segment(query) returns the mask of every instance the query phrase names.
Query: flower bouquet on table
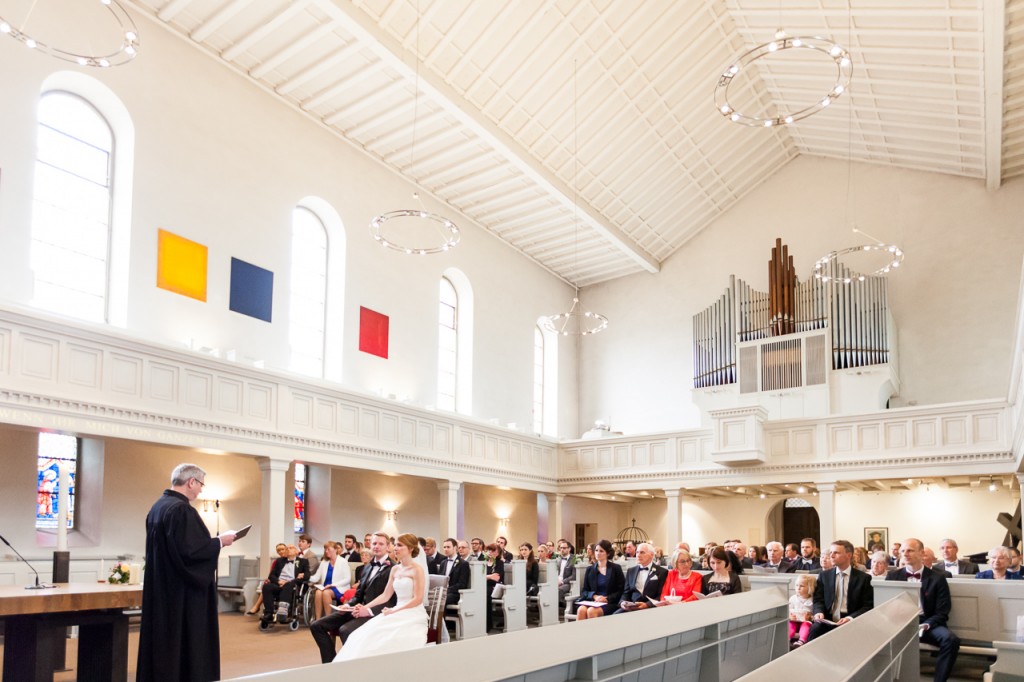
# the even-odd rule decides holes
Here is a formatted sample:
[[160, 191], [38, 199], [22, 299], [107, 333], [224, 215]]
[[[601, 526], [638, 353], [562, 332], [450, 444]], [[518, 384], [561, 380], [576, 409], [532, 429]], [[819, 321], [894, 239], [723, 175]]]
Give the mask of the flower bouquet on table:
[[131, 568], [130, 564], [122, 562], [116, 562], [112, 568], [107, 580], [108, 584], [128, 584], [131, 578]]

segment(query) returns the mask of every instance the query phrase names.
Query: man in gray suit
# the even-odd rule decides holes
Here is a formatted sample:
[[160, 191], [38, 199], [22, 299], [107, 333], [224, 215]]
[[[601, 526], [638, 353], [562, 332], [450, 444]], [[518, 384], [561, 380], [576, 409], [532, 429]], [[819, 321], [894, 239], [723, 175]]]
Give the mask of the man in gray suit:
[[958, 546], [956, 541], [952, 539], [947, 538], [942, 540], [940, 547], [940, 552], [943, 557], [943, 561], [937, 561], [932, 566], [933, 569], [941, 569], [952, 575], [966, 575], [977, 574], [979, 570], [979, 565], [963, 559], [958, 559]]
[[572, 582], [575, 580], [575, 574], [574, 557], [572, 553], [572, 546], [564, 539], [560, 539], [557, 545], [558, 555], [556, 558], [558, 569], [558, 581], [559, 601], [564, 603], [566, 596], [571, 589]]

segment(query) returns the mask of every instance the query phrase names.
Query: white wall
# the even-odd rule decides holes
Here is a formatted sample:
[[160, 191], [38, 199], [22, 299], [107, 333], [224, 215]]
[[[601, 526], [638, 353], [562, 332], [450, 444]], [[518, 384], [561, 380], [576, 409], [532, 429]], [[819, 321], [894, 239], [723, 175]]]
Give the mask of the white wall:
[[[767, 290], [767, 263], [776, 236], [788, 245], [801, 281], [812, 273], [815, 260], [831, 250], [864, 243], [864, 237], [852, 234], [845, 216], [848, 163], [803, 156], [788, 164], [666, 261], [660, 273], [636, 275], [589, 287], [582, 293], [588, 307], [610, 317], [609, 330], [586, 340], [581, 349], [580, 422], [584, 430], [593, 420], [610, 416], [613, 430], [635, 433], [699, 426], [699, 413], [692, 401], [692, 316], [722, 295], [732, 273], [760, 290]], [[853, 164], [853, 220], [864, 231], [882, 240], [898, 242], [907, 253], [904, 266], [890, 277], [890, 305], [899, 330], [902, 391], [892, 406], [1006, 397], [1017, 294], [1024, 251], [1024, 178], [1012, 180], [993, 193], [986, 190], [982, 181], [861, 164]]]
[[[175, 346], [193, 338], [197, 346], [235, 350], [239, 359], [262, 359], [270, 367], [287, 367], [287, 341], [290, 212], [299, 200], [312, 194], [325, 200], [339, 212], [347, 233], [343, 338], [328, 339], [328, 353], [342, 353], [342, 379], [347, 387], [408, 397], [418, 405], [435, 404], [438, 282], [444, 268], [460, 268], [471, 282], [476, 303], [473, 417], [531, 425], [533, 330], [538, 315], [549, 313], [552, 301], [567, 300], [572, 292], [565, 284], [447, 208], [426, 198], [426, 208], [452, 216], [462, 228], [462, 244], [447, 254], [417, 259], [382, 249], [369, 236], [368, 223], [375, 214], [408, 206], [413, 188], [384, 167], [157, 26], [145, 30], [144, 47], [134, 63], [111, 70], [80, 70], [100, 80], [117, 94], [132, 115], [136, 133], [127, 331]], [[35, 132], [34, 109], [44, 79], [56, 70], [80, 68], [28, 50], [15, 41], [0, 41], [0, 85], [5, 101], [0, 113], [0, 299], [26, 305], [32, 298], [29, 246]], [[162, 228], [209, 246], [209, 290], [206, 304], [156, 288], [156, 230]], [[273, 324], [269, 324], [228, 310], [231, 256], [274, 272]], [[359, 306], [369, 307], [390, 317], [390, 358], [386, 360], [357, 351]], [[561, 352], [560, 424], [565, 434], [576, 434], [575, 349], [568, 345]]]

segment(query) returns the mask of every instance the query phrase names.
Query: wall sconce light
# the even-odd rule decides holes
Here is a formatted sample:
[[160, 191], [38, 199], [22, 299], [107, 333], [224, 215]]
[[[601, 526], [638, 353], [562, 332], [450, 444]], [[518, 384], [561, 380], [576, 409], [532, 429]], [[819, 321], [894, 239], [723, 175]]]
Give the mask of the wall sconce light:
[[389, 522], [397, 522], [398, 510], [387, 510], [386, 513], [386, 520]]
[[212, 500], [210, 499], [202, 499], [202, 512], [219, 512], [220, 503], [219, 499]]
[[507, 518], [503, 518], [499, 519], [499, 526], [507, 528], [510, 524], [510, 518], [506, 517]]

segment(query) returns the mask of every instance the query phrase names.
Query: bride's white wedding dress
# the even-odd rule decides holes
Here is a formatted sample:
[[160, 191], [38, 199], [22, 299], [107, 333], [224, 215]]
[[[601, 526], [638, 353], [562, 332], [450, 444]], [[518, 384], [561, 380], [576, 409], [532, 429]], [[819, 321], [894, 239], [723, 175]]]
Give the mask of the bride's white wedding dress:
[[[425, 646], [427, 641], [427, 614], [423, 604], [414, 607], [372, 617], [370, 621], [353, 632], [334, 660], [343, 661], [370, 656], [419, 648]], [[411, 576], [395, 577], [393, 587], [397, 595], [396, 609], [411, 600], [413, 596], [414, 582]]]

